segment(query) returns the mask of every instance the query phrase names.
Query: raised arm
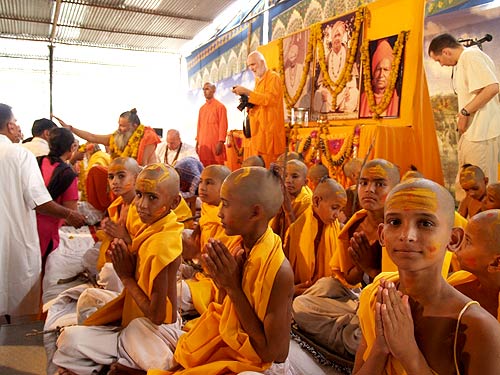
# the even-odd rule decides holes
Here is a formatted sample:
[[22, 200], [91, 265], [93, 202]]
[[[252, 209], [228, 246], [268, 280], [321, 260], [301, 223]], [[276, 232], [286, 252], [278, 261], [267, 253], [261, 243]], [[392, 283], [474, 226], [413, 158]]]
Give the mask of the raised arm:
[[111, 134], [105, 135], [97, 135], [74, 127], [66, 123], [61, 119], [53, 115], [53, 119], [54, 118], [60, 123], [62, 127], [66, 128], [79, 137], [89, 142], [94, 143], [102, 144], [108, 146], [110, 141]]

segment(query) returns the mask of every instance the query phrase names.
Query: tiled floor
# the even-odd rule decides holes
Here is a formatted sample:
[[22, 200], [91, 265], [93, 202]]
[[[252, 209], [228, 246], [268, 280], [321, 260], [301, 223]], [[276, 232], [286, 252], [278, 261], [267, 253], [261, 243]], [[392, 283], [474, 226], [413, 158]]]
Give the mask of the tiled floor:
[[5, 324], [0, 325], [0, 374], [5, 375], [46, 375], [46, 362], [45, 351], [43, 345], [43, 335], [31, 336], [26, 337], [26, 333], [32, 332], [32, 330], [43, 330], [43, 321], [34, 321], [36, 322]]

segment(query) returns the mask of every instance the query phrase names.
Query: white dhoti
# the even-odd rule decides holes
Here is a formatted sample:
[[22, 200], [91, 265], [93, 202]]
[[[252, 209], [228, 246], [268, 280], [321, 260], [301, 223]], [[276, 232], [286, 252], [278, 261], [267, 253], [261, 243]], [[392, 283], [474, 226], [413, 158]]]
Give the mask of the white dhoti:
[[79, 375], [91, 375], [93, 371], [100, 371], [104, 365], [110, 365], [116, 361], [125, 366], [146, 371], [150, 368], [157, 368], [167, 370], [176, 365], [173, 355], [179, 337], [184, 333], [181, 329], [180, 318], [176, 323], [170, 324], [155, 325], [148, 318], [136, 318], [126, 328], [102, 326], [77, 326], [67, 327], [60, 336], [57, 342], [57, 350], [52, 360], [57, 366], [68, 369]]

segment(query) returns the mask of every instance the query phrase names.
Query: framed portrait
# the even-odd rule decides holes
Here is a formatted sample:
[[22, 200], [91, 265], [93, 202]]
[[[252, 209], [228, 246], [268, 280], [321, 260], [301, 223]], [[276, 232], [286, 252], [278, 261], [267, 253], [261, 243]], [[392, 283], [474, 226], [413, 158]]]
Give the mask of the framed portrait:
[[381, 117], [395, 118], [399, 117], [401, 93], [404, 65], [404, 33], [387, 37], [368, 42], [368, 51], [361, 52], [369, 55], [369, 60], [364, 62], [363, 67], [363, 82], [360, 100], [360, 105], [359, 118], [370, 118], [374, 116]]
[[309, 46], [310, 30], [308, 29], [291, 35], [283, 39], [282, 62], [282, 78], [284, 82], [285, 96], [285, 103], [288, 108], [299, 108], [310, 109], [311, 95], [311, 82], [313, 58], [313, 48]]
[[322, 42], [317, 44], [312, 105], [312, 111], [315, 117], [326, 115], [329, 120], [358, 118], [360, 85], [360, 56], [359, 51], [362, 38], [362, 22], [356, 23], [356, 13], [354, 12], [321, 24], [321, 31]]

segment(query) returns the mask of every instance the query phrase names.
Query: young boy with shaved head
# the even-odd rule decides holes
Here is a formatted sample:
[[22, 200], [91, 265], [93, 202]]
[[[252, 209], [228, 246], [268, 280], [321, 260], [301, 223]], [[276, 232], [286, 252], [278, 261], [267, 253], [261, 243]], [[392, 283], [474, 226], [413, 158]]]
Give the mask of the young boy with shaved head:
[[[224, 182], [221, 189], [222, 206], [219, 214], [227, 235], [238, 235], [242, 237], [241, 248], [234, 256], [220, 241], [211, 240], [208, 246], [208, 252], [203, 256], [206, 266], [219, 289], [226, 295], [221, 303], [213, 302], [190, 331], [179, 339], [175, 352], [175, 358], [181, 367], [167, 373], [191, 374], [208, 374], [239, 373], [245, 371], [253, 371], [276, 374], [287, 374], [290, 366], [288, 360], [290, 321], [290, 307], [293, 294], [293, 272], [283, 253], [280, 239], [268, 226], [269, 220], [276, 214], [283, 200], [279, 177], [261, 167], [250, 167], [236, 170]], [[148, 375], [167, 374], [157, 370], [149, 370]]]
[[332, 268], [337, 271], [338, 278], [345, 280], [349, 285], [355, 285], [362, 282], [369, 283], [382, 269], [382, 249], [378, 241], [378, 225], [383, 222], [384, 205], [387, 194], [399, 181], [400, 177], [398, 167], [385, 159], [374, 159], [366, 163], [361, 172], [358, 188], [358, 195], [362, 209], [354, 214], [343, 228], [339, 236], [339, 249], [332, 261]]
[[459, 203], [458, 212], [465, 218], [469, 218], [481, 211], [482, 201], [486, 194], [486, 188], [488, 183], [488, 179], [480, 168], [471, 164], [467, 164], [462, 167], [459, 176], [459, 181], [462, 188], [465, 192], [467, 196]]
[[92, 315], [84, 322], [85, 326], [66, 327], [57, 341], [58, 349], [52, 361], [61, 368], [60, 373], [90, 374], [94, 371], [100, 371], [103, 366], [118, 362], [115, 366], [119, 371], [131, 368], [145, 370], [152, 367], [167, 368], [173, 366], [172, 353], [168, 354], [169, 349], [166, 342], [178, 339], [167, 329], [170, 324], [178, 328], [177, 311], [176, 276], [182, 248], [181, 237], [182, 224], [178, 224], [176, 216], [171, 210], [179, 204], [179, 176], [172, 167], [160, 163], [148, 165], [138, 176], [135, 185], [136, 197], [134, 203], [142, 224], [134, 233], [130, 246], [123, 239], [114, 239], [108, 254], [112, 261], [115, 270], [124, 285], [123, 292]]
[[329, 173], [328, 168], [326, 167], [322, 164], [314, 164], [308, 169], [307, 176], [307, 186], [314, 192], [316, 188], [320, 182], [323, 178], [328, 177]]
[[307, 185], [307, 167], [301, 160], [291, 159], [286, 164], [286, 174], [284, 180], [284, 202], [278, 214], [271, 220], [270, 225], [274, 232], [283, 240], [290, 224], [294, 222], [307, 208], [311, 206], [312, 200], [312, 192]]
[[484, 308], [500, 321], [500, 311], [499, 307], [500, 291], [500, 209], [492, 209], [480, 213], [470, 218], [468, 224], [465, 230], [465, 236], [459, 248], [455, 251], [462, 270], [454, 273], [448, 278], [448, 282], [461, 292], [470, 298], [478, 301], [481, 305]]
[[454, 216], [454, 200], [446, 189], [430, 180], [414, 179], [400, 184], [394, 188], [386, 199], [384, 224], [379, 227], [380, 242], [385, 246], [389, 255], [398, 268], [398, 272], [382, 274], [362, 291], [360, 300], [359, 315], [363, 338], [356, 355], [353, 374], [497, 374], [500, 366], [500, 326], [496, 320], [475, 302], [450, 286], [442, 276], [442, 266], [447, 248], [453, 250], [459, 246], [463, 232], [460, 228], [453, 228]]
[[[221, 205], [220, 192], [221, 186], [225, 179], [231, 172], [227, 167], [220, 165], [210, 165], [203, 170], [200, 179], [199, 188], [199, 196], [202, 202], [201, 209], [201, 215], [198, 225], [189, 238], [183, 239], [183, 258], [197, 261], [201, 261], [201, 254], [206, 251], [206, 246], [211, 238], [221, 241], [229, 250], [233, 250], [234, 248], [241, 240], [239, 236], [230, 236], [226, 235], [220, 218], [218, 215]], [[206, 310], [210, 302], [212, 302], [216, 296], [217, 290], [211, 278], [201, 272], [197, 272], [193, 277], [186, 280], [179, 281], [179, 287], [178, 292], [182, 297], [182, 303], [183, 311], [191, 311], [194, 309], [201, 314]]]
[[482, 204], [482, 210], [499, 209], [500, 209], [500, 182], [495, 182], [497, 183], [492, 183], [487, 186], [486, 191], [486, 195], [483, 199]]
[[295, 296], [301, 295], [310, 286], [323, 277], [332, 275], [330, 267], [330, 260], [337, 249], [337, 239], [340, 228], [338, 217], [346, 202], [346, 195], [343, 187], [334, 180], [327, 178], [318, 184], [312, 198], [312, 204], [291, 224], [287, 233], [284, 248], [294, 272], [295, 284]]

